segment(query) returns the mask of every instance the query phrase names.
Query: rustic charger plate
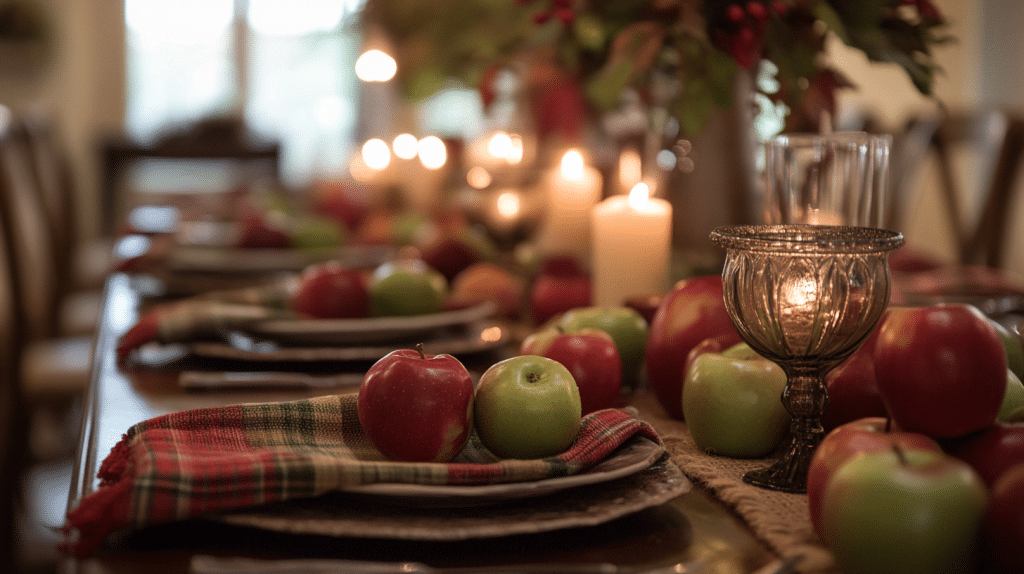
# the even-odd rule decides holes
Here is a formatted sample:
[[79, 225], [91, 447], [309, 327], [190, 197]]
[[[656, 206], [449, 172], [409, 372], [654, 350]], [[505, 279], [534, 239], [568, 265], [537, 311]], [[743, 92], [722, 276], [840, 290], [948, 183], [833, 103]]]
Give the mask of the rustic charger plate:
[[452, 541], [526, 534], [602, 524], [639, 511], [661, 505], [689, 491], [693, 485], [665, 454], [653, 464], [638, 472], [613, 480], [531, 497], [510, 499], [500, 504], [464, 507], [455, 509], [418, 506], [396, 503], [393, 497], [343, 492], [263, 506], [222, 515], [218, 518], [231, 524], [289, 533], [361, 538], [382, 538], [433, 541]]

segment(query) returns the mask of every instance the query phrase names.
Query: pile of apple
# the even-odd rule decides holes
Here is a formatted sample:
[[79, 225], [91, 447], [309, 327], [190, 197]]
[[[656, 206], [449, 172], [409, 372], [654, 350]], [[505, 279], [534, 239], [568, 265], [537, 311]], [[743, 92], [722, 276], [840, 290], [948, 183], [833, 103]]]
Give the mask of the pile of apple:
[[[971, 572], [979, 563], [984, 572], [1024, 572], [1024, 415], [1024, 352], [1019, 339], [969, 305], [945, 305], [915, 308], [891, 307], [862, 347], [827, 377], [830, 402], [822, 421], [828, 433], [812, 460], [808, 480], [808, 499], [813, 526], [847, 573]], [[705, 450], [734, 457], [757, 457], [771, 454], [787, 431], [789, 418], [779, 398], [786, 379], [780, 370], [739, 341], [722, 302], [720, 277], [709, 276], [683, 280], [664, 298], [651, 323], [646, 355], [648, 382], [668, 414], [685, 420], [696, 443]]]
[[519, 312], [524, 291], [523, 282], [509, 271], [486, 261], [474, 263], [456, 275], [451, 283], [412, 249], [371, 270], [348, 266], [334, 260], [308, 266], [299, 276], [291, 300], [292, 309], [303, 317], [327, 319], [423, 315], [490, 301], [496, 303], [496, 315], [508, 318], [515, 317]]
[[358, 410], [360, 423], [369, 440], [382, 454], [391, 460], [448, 462], [464, 448], [473, 429], [487, 449], [499, 458], [534, 459], [561, 453], [575, 441], [583, 415], [620, 405], [623, 374], [634, 378], [644, 352], [648, 324], [635, 310], [625, 307], [586, 307], [571, 310], [523, 340], [518, 356], [495, 363], [484, 372], [475, 388], [463, 363], [449, 355], [427, 355], [420, 344], [416, 350], [397, 350], [383, 357], [369, 369], [359, 389]]
[[517, 356], [496, 363], [486, 370], [475, 389], [469, 372], [459, 360], [447, 354], [428, 355], [420, 344], [416, 350], [396, 350], [383, 357], [367, 371], [358, 393], [357, 407], [360, 424], [372, 445], [390, 460], [413, 462], [448, 462], [462, 451], [474, 429], [486, 449], [502, 459], [536, 459], [561, 453], [571, 445], [578, 434], [582, 410], [579, 390], [571, 374], [557, 361], [534, 355]]

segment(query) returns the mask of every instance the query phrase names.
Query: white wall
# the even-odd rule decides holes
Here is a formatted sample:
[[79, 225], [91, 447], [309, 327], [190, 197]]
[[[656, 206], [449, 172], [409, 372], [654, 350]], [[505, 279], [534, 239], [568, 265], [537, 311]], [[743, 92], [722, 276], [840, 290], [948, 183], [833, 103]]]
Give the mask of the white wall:
[[122, 0], [33, 0], [43, 8], [49, 16], [55, 33], [51, 57], [37, 73], [0, 75], [0, 103], [18, 110], [41, 106], [56, 114], [68, 143], [80, 193], [79, 202], [83, 233], [90, 236], [98, 232], [99, 210], [96, 140], [101, 133], [119, 132], [123, 123], [125, 95], [123, 9]]

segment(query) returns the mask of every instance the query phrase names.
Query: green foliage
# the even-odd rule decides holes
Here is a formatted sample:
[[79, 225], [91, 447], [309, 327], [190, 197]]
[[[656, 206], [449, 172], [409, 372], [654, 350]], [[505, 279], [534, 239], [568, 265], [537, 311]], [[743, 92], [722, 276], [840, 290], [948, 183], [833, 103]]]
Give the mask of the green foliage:
[[[653, 73], [677, 79], [680, 88], [668, 107], [687, 132], [696, 132], [712, 109], [730, 105], [732, 79], [737, 70], [754, 67], [760, 59], [770, 59], [778, 68], [779, 94], [769, 95], [796, 110], [808, 89], [833, 90], [843, 85], [830, 79], [839, 76], [822, 66], [825, 35], [832, 33], [848, 45], [864, 52], [871, 61], [893, 63], [902, 67], [918, 90], [930, 95], [937, 67], [932, 58], [932, 47], [950, 40], [940, 33], [944, 21], [929, 0], [784, 0], [772, 2], [751, 2], [736, 0], [573, 0], [569, 5], [557, 0], [462, 0], [456, 4], [431, 0], [367, 0], [363, 22], [379, 24], [396, 47], [400, 81], [408, 98], [427, 98], [452, 78], [476, 87], [488, 70], [527, 52], [548, 53], [558, 66], [578, 79], [592, 108], [599, 113], [618, 106], [622, 90], [630, 86], [645, 95]], [[829, 71], [828, 79], [815, 83], [816, 76]]]

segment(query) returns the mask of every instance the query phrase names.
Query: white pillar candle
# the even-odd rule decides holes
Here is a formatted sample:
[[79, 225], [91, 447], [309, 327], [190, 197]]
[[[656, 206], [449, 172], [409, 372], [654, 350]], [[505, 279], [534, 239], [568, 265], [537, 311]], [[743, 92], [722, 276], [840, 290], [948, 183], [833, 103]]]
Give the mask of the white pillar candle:
[[600, 198], [602, 187], [602, 176], [598, 170], [585, 164], [579, 151], [571, 150], [563, 156], [560, 167], [546, 172], [543, 179], [547, 201], [545, 218], [537, 239], [538, 251], [544, 255], [570, 255], [578, 258], [583, 262], [588, 255], [591, 232], [590, 211]]
[[593, 300], [596, 305], [619, 306], [627, 299], [634, 296], [664, 293], [667, 289], [671, 240], [671, 205], [663, 199], [649, 197], [649, 188], [641, 182], [627, 195], [612, 196], [594, 207], [592, 211], [592, 252]]

